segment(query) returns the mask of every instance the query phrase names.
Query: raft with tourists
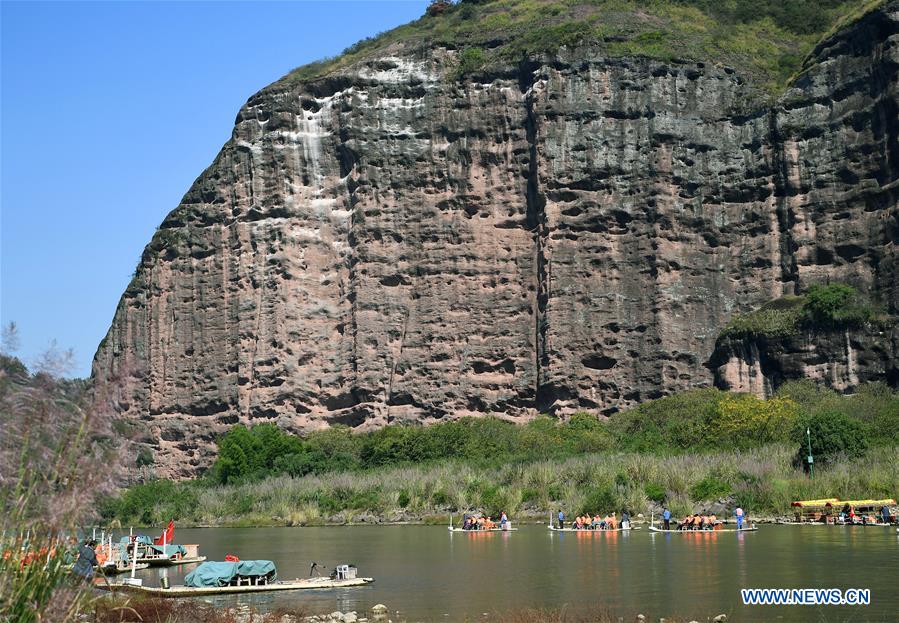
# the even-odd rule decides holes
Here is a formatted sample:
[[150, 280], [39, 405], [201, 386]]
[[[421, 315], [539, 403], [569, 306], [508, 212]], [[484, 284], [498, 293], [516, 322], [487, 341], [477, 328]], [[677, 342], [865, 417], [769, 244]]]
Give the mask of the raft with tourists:
[[602, 533], [626, 532], [639, 529], [639, 527], [633, 527], [628, 512], [623, 512], [620, 521], [615, 512], [601, 517], [597, 514], [592, 517], [588, 515], [575, 517], [570, 523], [569, 527], [565, 527], [564, 515], [560, 509], [557, 526], [553, 524], [553, 518], [550, 514], [550, 520], [546, 527], [552, 532]]
[[737, 528], [728, 528], [722, 527], [727, 524], [717, 524], [713, 527], [704, 529], [690, 529], [686, 528], [680, 529], [667, 529], [651, 526], [647, 529], [652, 532], [665, 533], [696, 534], [714, 534], [726, 532], [737, 533], [757, 531], [758, 527], [752, 523], [749, 527]]
[[363, 586], [373, 583], [375, 579], [368, 577], [358, 577], [356, 567], [351, 565], [338, 565], [330, 575], [288, 580], [278, 580], [276, 568], [271, 560], [247, 560], [242, 561], [204, 562], [186, 576], [184, 585], [169, 586], [166, 581], [159, 587], [144, 586], [141, 579], [127, 578], [120, 582], [94, 584], [98, 588], [113, 591], [133, 592], [160, 597], [184, 597], [298, 590], [323, 590]]
[[670, 511], [664, 510], [662, 527], [656, 527], [653, 514], [649, 530], [653, 532], [697, 534], [712, 534], [726, 532], [748, 532], [757, 531], [758, 527], [754, 524], [743, 525], [745, 517], [743, 509], [739, 507], [733, 512], [736, 519], [736, 527], [732, 528], [727, 526], [733, 525], [721, 520], [714, 514], [707, 515], [697, 514], [689, 515], [679, 522], [670, 519]]
[[634, 526], [611, 528], [559, 528], [549, 524], [547, 527], [551, 532], [566, 532], [585, 533], [589, 534], [596, 533], [605, 533], [628, 532], [642, 529], [638, 526]]
[[498, 522], [494, 522], [490, 516], [486, 516], [473, 514], [463, 514], [462, 521], [460, 527], [454, 527], [452, 515], [450, 515], [448, 529], [452, 533], [458, 532], [473, 533], [506, 532], [516, 531], [519, 529], [513, 527], [511, 522], [503, 511], [501, 514]]

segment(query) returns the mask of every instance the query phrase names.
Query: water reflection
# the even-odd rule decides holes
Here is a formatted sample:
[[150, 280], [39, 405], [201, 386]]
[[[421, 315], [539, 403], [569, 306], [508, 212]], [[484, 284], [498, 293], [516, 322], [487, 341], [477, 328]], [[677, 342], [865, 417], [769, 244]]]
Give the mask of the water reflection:
[[[685, 534], [634, 532], [589, 532], [551, 533], [543, 526], [520, 526], [518, 532], [447, 533], [445, 526], [396, 526], [392, 527], [226, 529], [180, 530], [176, 536], [185, 543], [200, 543], [202, 553], [219, 561], [229, 552], [244, 558], [274, 559], [282, 578], [306, 577], [312, 560], [328, 568], [340, 563], [356, 563], [362, 575], [376, 577], [375, 584], [360, 589], [218, 597], [216, 603], [246, 602], [265, 608], [305, 606], [318, 611], [364, 610], [380, 602], [411, 620], [481, 620], [483, 612], [529, 607], [603, 608], [628, 620], [639, 610], [655, 621], [659, 616], [703, 619], [725, 611], [741, 621], [805, 621], [812, 613], [810, 609], [742, 607], [738, 589], [746, 587], [871, 587], [874, 603], [862, 612], [848, 608], [827, 609], [827, 620], [863, 619], [890, 620], [899, 609], [899, 596], [893, 585], [899, 570], [896, 534], [885, 530], [767, 527], [750, 534], [701, 532]], [[149, 584], [157, 585], [161, 570], [151, 569], [137, 573]], [[190, 566], [167, 571], [172, 584], [181, 583]]]

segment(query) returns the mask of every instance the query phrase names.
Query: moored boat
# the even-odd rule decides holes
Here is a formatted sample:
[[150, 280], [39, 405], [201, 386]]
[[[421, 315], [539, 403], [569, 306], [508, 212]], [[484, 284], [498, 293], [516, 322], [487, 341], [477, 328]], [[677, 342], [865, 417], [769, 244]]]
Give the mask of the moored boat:
[[207, 557], [199, 555], [199, 544], [164, 544], [154, 543], [149, 537], [141, 536], [135, 537], [122, 537], [120, 543], [125, 549], [128, 561], [135, 556], [135, 548], [137, 561], [150, 566], [174, 566], [188, 564], [205, 562]]
[[357, 577], [356, 568], [349, 565], [339, 565], [330, 577], [314, 577], [290, 580], [278, 580], [275, 565], [270, 561], [258, 560], [254, 561], [222, 562], [205, 562], [185, 577], [185, 584], [166, 587], [156, 587], [144, 586], [141, 581], [127, 580], [116, 583], [95, 584], [99, 588], [114, 591], [138, 592], [159, 597], [185, 597], [209, 595], [297, 590], [319, 590], [363, 586], [374, 582], [373, 578]]
[[184, 597], [225, 594], [314, 589], [320, 590], [363, 586], [374, 582], [374, 578], [333, 579], [321, 577], [313, 578], [279, 581], [256, 585], [230, 585], [222, 587], [190, 587], [182, 585], [177, 585], [167, 588], [138, 585], [127, 583], [97, 584], [98, 588], [115, 591], [117, 590], [141, 593], [161, 597]]
[[837, 497], [817, 500], [801, 500], [792, 502], [791, 507], [794, 513], [794, 521], [783, 523], [810, 525], [889, 526], [896, 522], [896, 515], [894, 511], [890, 510], [896, 506], [896, 500], [892, 499], [841, 500]]

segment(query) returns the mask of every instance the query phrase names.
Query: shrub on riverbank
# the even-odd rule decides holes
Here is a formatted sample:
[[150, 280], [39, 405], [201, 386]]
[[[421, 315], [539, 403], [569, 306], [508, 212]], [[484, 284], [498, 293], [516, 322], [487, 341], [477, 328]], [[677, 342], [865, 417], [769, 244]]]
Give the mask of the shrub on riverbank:
[[477, 465], [559, 459], [618, 448], [638, 452], [690, 452], [758, 447], [767, 443], [794, 442], [793, 430], [801, 425], [802, 430], [827, 413], [861, 422], [866, 444], [893, 443], [899, 420], [899, 396], [882, 384], [873, 383], [862, 387], [855, 396], [843, 396], [808, 381], [786, 383], [774, 398], [763, 400], [747, 394], [734, 394], [710, 388], [690, 391], [644, 403], [605, 422], [588, 413], [577, 413], [564, 422], [543, 416], [521, 426], [494, 417], [461, 419], [428, 426], [394, 425], [360, 435], [341, 425], [301, 437], [283, 431], [273, 424], [263, 424], [248, 428], [238, 424], [219, 440], [219, 455], [208, 475], [211, 481], [220, 484], [233, 484], [283, 474], [297, 477], [339, 471], [356, 471], [411, 464], [430, 463], [454, 459]]
[[273, 424], [260, 424], [249, 429], [239, 424], [219, 440], [219, 455], [210, 472], [211, 480], [220, 484], [257, 480], [276, 474], [299, 476], [345, 470], [360, 470], [454, 459], [480, 464], [559, 458], [609, 449], [614, 445], [608, 429], [593, 415], [580, 413], [561, 423], [549, 417], [540, 417], [522, 426], [495, 418], [464, 418], [427, 427], [393, 425], [369, 433], [355, 434], [349, 428], [340, 426], [299, 437], [283, 431]]

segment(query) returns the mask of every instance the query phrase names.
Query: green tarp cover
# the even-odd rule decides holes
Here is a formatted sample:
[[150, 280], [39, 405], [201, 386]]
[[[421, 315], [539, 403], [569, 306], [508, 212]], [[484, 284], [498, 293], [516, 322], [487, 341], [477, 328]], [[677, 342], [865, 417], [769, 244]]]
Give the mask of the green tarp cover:
[[180, 553], [183, 558], [188, 554], [186, 550], [182, 545], [174, 544], [170, 544], [168, 545], [149, 545], [149, 548], [169, 558], [173, 557]]
[[237, 562], [204, 562], [184, 578], [185, 586], [192, 587], [216, 587], [229, 585], [237, 576], [248, 577], [256, 577], [265, 576], [268, 581], [274, 581], [276, 577], [276, 569], [273, 561], [263, 560], [249, 560]]
[[[137, 535], [134, 539], [136, 543], [148, 545], [152, 544], [153, 540], [151, 537], [144, 535]], [[131, 543], [131, 537], [125, 536], [120, 538], [120, 543], [127, 545]]]

